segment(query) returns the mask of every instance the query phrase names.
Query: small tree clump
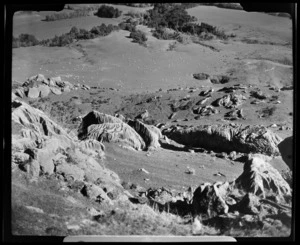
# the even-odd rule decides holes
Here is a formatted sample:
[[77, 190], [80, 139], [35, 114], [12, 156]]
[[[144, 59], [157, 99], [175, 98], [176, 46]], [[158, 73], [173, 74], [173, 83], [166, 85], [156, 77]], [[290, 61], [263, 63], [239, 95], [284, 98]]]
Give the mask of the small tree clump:
[[121, 12], [118, 8], [110, 7], [112, 6], [102, 5], [95, 14], [97, 16], [103, 18], [119, 18], [117, 17], [121, 16], [122, 12], [122, 10]]

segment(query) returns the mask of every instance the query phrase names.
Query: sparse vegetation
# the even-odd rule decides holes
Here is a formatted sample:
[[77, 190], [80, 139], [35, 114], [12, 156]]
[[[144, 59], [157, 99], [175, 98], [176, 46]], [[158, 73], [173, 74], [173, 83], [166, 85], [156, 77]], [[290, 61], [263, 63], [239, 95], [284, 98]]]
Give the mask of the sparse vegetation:
[[90, 12], [94, 10], [94, 9], [90, 7], [86, 7], [86, 8], [77, 9], [71, 12], [65, 12], [67, 11], [52, 14], [50, 15], [46, 15], [44, 21], [53, 21], [65, 19], [68, 19], [82, 17], [90, 15]]
[[122, 12], [122, 11], [117, 8], [112, 7], [107, 5], [102, 5], [95, 14], [97, 16], [103, 18], [117, 18], [121, 16]]

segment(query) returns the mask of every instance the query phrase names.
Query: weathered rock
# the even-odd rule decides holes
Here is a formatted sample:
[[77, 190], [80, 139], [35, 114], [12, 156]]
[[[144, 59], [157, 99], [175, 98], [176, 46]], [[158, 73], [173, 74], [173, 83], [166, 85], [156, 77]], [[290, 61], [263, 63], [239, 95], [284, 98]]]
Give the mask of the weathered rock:
[[44, 85], [40, 85], [39, 87], [40, 93], [40, 97], [42, 97], [43, 98], [48, 96], [50, 92], [50, 88], [48, 86]]
[[159, 139], [163, 138], [162, 137], [161, 131], [159, 129], [152, 125], [147, 125], [137, 120], [129, 120], [128, 123], [128, 125], [132, 127], [142, 138], [146, 144], [146, 148], [153, 147], [155, 148], [160, 147]]
[[62, 93], [60, 88], [54, 87], [50, 87], [50, 89], [53, 94], [60, 95]]
[[135, 119], [142, 119], [143, 120], [149, 117], [149, 113], [148, 110], [145, 110], [144, 112], [135, 117]]
[[219, 186], [223, 184], [219, 182], [216, 183], [212, 185], [207, 183], [206, 183], [200, 186], [195, 190], [193, 198], [193, 206], [195, 214], [205, 214], [209, 216], [209, 217], [213, 217], [218, 215], [220, 214], [224, 214], [228, 212], [229, 208], [224, 199], [224, 190], [223, 186], [219, 191]]
[[193, 112], [194, 114], [198, 114], [202, 116], [208, 116], [219, 113], [219, 111], [215, 108], [212, 106], [208, 106], [210, 105], [202, 107], [197, 107], [193, 108]]
[[171, 108], [173, 112], [176, 112], [180, 110], [187, 110], [191, 108], [193, 104], [191, 100], [189, 98], [187, 99], [183, 99], [171, 105]]
[[12, 154], [12, 162], [16, 163], [14, 164], [19, 164], [24, 163], [28, 161], [29, 161], [29, 157], [30, 157], [29, 155], [23, 152], [14, 152], [16, 153]]
[[231, 80], [230, 79], [228, 76], [224, 75], [214, 75], [209, 77], [210, 81], [214, 84], [222, 84], [227, 83]]
[[111, 203], [110, 199], [104, 191], [104, 190], [96, 185], [92, 184], [87, 184], [82, 188], [81, 192], [84, 196], [88, 197], [88, 198], [100, 203], [104, 201], [109, 201], [107, 202]]
[[110, 142], [119, 142], [132, 147], [137, 150], [140, 150], [145, 148], [145, 143], [139, 134], [132, 128], [128, 125], [122, 122], [120, 123], [110, 123], [96, 124], [89, 126], [88, 131], [85, 137], [87, 139], [94, 139], [99, 141]]
[[244, 115], [243, 114], [243, 109], [235, 109], [231, 111], [226, 113], [224, 116], [225, 116], [225, 119], [230, 120], [234, 120], [242, 118], [245, 119]]
[[82, 181], [83, 181], [85, 176], [85, 172], [80, 168], [77, 166], [73, 164], [70, 164], [64, 163], [57, 166], [56, 167], [56, 173], [65, 175], [63, 176], [66, 177], [72, 177], [75, 182], [75, 180]]
[[218, 92], [232, 93], [236, 91], [237, 90], [243, 90], [242, 92], [246, 90], [247, 88], [247, 86], [244, 86], [240, 84], [236, 84], [234, 85], [229, 87], [225, 87], [217, 91], [220, 91]]
[[285, 196], [291, 196], [291, 190], [289, 185], [283, 178], [279, 172], [263, 159], [258, 157], [252, 157], [247, 161], [245, 162], [244, 166], [244, 170], [242, 174], [235, 180], [235, 183], [238, 188], [242, 188], [245, 191], [256, 195], [264, 198], [276, 195], [280, 200], [285, 200]]
[[197, 102], [196, 105], [202, 105], [206, 103], [211, 97], [206, 97], [208, 98], [205, 98]]
[[196, 73], [192, 75], [194, 76], [193, 77], [196, 79], [201, 80], [205, 80], [209, 78], [209, 75], [204, 73]]
[[26, 96], [25, 93], [24, 88], [22, 87], [20, 87], [15, 90], [15, 94], [21, 98], [24, 98]]
[[250, 94], [251, 96], [257, 99], [263, 100], [268, 98], [267, 94], [266, 96], [262, 91], [251, 91]]
[[84, 117], [83, 116], [82, 121], [78, 129], [78, 136], [80, 140], [82, 137], [86, 137], [88, 127], [93, 124], [113, 123], [124, 123], [120, 119], [107, 114], [101, 113], [97, 111], [94, 110], [89, 113]]
[[236, 205], [234, 205], [233, 209], [239, 211], [240, 213], [247, 214], [258, 214], [260, 209], [260, 205], [259, 198], [255, 195], [252, 193], [248, 193], [241, 199], [243, 200], [239, 201]]
[[278, 144], [278, 147], [282, 158], [291, 170], [293, 169], [293, 136], [291, 136], [286, 138]]
[[45, 115], [42, 111], [37, 109], [30, 106], [24, 102], [21, 102], [22, 105], [13, 110], [12, 115], [12, 120], [24, 126], [33, 130], [40, 135], [65, 135], [65, 136], [70, 138], [65, 130]]
[[199, 95], [202, 96], [206, 96], [211, 94], [214, 90], [215, 89], [210, 88], [212, 89], [205, 90], [200, 92]]
[[229, 109], [238, 107], [239, 106], [243, 103], [243, 100], [246, 100], [246, 97], [242, 95], [234, 94], [228, 94], [218, 99], [213, 102], [212, 101], [212, 105], [217, 106], [224, 106], [224, 107]]
[[88, 154], [90, 154], [94, 155], [96, 153], [98, 156], [103, 157], [104, 155], [105, 146], [101, 143], [98, 141], [93, 139], [89, 139], [89, 140], [80, 141], [78, 144], [78, 147], [83, 151]]
[[280, 141], [281, 143], [281, 138], [263, 126], [248, 126], [244, 127], [240, 126], [222, 125], [199, 125], [201, 126], [189, 127], [182, 127], [172, 126], [162, 130], [162, 134], [175, 141], [181, 144], [188, 145], [195, 147], [201, 147], [212, 150], [228, 152], [232, 151], [236, 151], [244, 153], [261, 153], [269, 155], [279, 155], [279, 151], [277, 146]]
[[38, 98], [40, 96], [40, 92], [39, 88], [35, 87], [31, 87], [33, 88], [29, 88], [27, 96], [30, 98]]

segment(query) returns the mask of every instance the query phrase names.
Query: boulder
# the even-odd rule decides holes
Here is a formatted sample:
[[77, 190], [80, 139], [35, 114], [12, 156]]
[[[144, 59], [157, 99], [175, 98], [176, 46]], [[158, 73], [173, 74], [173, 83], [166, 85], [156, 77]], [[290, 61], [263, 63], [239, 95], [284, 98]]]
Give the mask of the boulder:
[[218, 99], [213, 102], [212, 101], [212, 105], [217, 106], [223, 106], [228, 109], [235, 108], [241, 105], [246, 98], [245, 96], [237, 94], [235, 94], [231, 93], [233, 94], [228, 94]]
[[53, 94], [60, 95], [62, 93], [60, 88], [54, 87], [50, 87], [50, 89]]
[[291, 170], [293, 169], [293, 165], [292, 167], [293, 161], [293, 136], [291, 136], [286, 138], [278, 144], [278, 147], [282, 158], [287, 165], [290, 169]]
[[156, 148], [159, 147], [160, 147], [160, 145], [159, 141], [162, 137], [161, 131], [156, 127], [152, 125], [147, 125], [137, 120], [129, 120], [128, 123], [129, 127], [130, 126], [141, 136], [145, 143], [147, 148], [152, 147]]
[[69, 164], [65, 162], [62, 164], [60, 164], [56, 166], [56, 173], [61, 174], [65, 177], [69, 177], [73, 178], [74, 181], [83, 181], [85, 176], [85, 174], [83, 170], [77, 166], [73, 164]]
[[[195, 191], [193, 197], [193, 202], [192, 202], [195, 215], [196, 214], [205, 214], [209, 216], [207, 217], [214, 217], [221, 214], [225, 214], [228, 213], [229, 208], [225, 201], [224, 196], [224, 186], [222, 186], [222, 183], [218, 182], [216, 183], [211, 185], [206, 183], [198, 187]], [[223, 187], [219, 189], [220, 185], [221, 186]]]
[[210, 105], [202, 107], [197, 107], [193, 108], [193, 112], [194, 114], [198, 114], [202, 116], [209, 116], [213, 114], [217, 114], [219, 111], [215, 108], [212, 106], [208, 106]]
[[145, 143], [139, 134], [132, 128], [128, 125], [122, 122], [120, 123], [112, 123], [94, 124], [88, 127], [88, 131], [86, 135], [81, 137], [83, 139], [93, 139], [97, 140], [101, 142], [119, 142], [132, 147], [137, 150], [140, 150], [145, 148]]
[[21, 98], [24, 98], [26, 96], [25, 93], [24, 88], [22, 87], [20, 87], [15, 90], [15, 94]]
[[277, 169], [273, 167], [263, 159], [258, 157], [250, 157], [245, 163], [243, 173], [235, 180], [235, 184], [237, 188], [242, 188], [245, 192], [252, 193], [263, 198], [269, 197], [276, 196], [278, 200], [285, 200], [285, 196], [291, 196], [291, 189], [289, 185], [283, 178]]
[[209, 75], [204, 73], [197, 73], [193, 74], [193, 77], [198, 80], [205, 80], [209, 78]]
[[14, 152], [16, 153], [12, 154], [12, 162], [16, 163], [14, 164], [19, 164], [24, 163], [28, 161], [29, 161], [29, 157], [30, 157], [27, 153], [21, 152]]
[[87, 184], [82, 188], [81, 192], [83, 195], [92, 200], [100, 203], [104, 201], [109, 201], [107, 202], [111, 203], [111, 200], [110, 199], [104, 191], [103, 189], [96, 185], [92, 184]]
[[251, 125], [244, 127], [236, 125], [235, 126], [229, 125], [201, 125], [199, 126], [192, 126], [188, 127], [174, 126], [169, 127], [162, 130], [162, 134], [175, 141], [178, 143], [195, 147], [202, 147], [211, 150], [228, 152], [235, 151], [245, 153], [260, 153], [268, 155], [279, 155], [279, 151], [277, 145], [281, 142], [281, 138], [263, 126], [253, 126]]
[[105, 146], [101, 143], [98, 141], [93, 139], [89, 139], [89, 140], [80, 141], [78, 144], [78, 147], [83, 151], [88, 154], [92, 154], [93, 155], [95, 154], [101, 157], [105, 156], [104, 155]]
[[50, 92], [50, 88], [46, 85], [40, 85], [39, 87], [40, 93], [40, 97], [42, 97], [43, 98], [48, 96]]
[[228, 76], [224, 75], [213, 75], [209, 77], [209, 78], [211, 82], [211, 83], [216, 84], [222, 84], [227, 83], [231, 80], [230, 79]]
[[113, 123], [123, 123], [121, 119], [115, 117], [107, 114], [101, 113], [97, 111], [93, 110], [84, 117], [83, 116], [82, 121], [78, 129], [78, 135], [79, 139], [86, 137], [88, 127], [93, 124]]
[[136, 116], [135, 119], [142, 119], [143, 120], [149, 117], [149, 113], [148, 110], [145, 110], [144, 112]]
[[238, 203], [233, 206], [233, 210], [236, 210], [244, 214], [258, 214], [260, 211], [260, 204], [259, 199], [257, 196], [250, 192], [251, 193], [247, 193]]
[[39, 88], [35, 87], [31, 87], [33, 88], [29, 88], [27, 96], [30, 98], [38, 98], [40, 96], [40, 92]]
[[214, 90], [215, 89], [210, 88], [212, 89], [205, 90], [200, 92], [199, 95], [202, 96], [206, 96], [211, 94]]
[[20, 106], [13, 110], [12, 115], [12, 119], [13, 121], [22, 125], [32, 130], [37, 134], [41, 136], [58, 135], [64, 135], [69, 138], [70, 138], [65, 130], [52, 120], [40, 110], [32, 107], [26, 103], [25, 102], [21, 102], [21, 106]]

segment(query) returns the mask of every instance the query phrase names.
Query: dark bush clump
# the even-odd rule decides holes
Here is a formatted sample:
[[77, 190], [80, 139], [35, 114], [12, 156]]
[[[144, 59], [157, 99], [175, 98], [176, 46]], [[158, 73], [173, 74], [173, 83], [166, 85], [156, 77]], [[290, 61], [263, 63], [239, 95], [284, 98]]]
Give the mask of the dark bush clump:
[[65, 12], [55, 13], [50, 15], [46, 15], [44, 21], [54, 21], [64, 19], [68, 19], [80, 17], [87, 16], [89, 15], [90, 11], [92, 11], [92, 9], [90, 8], [84, 8], [82, 9], [78, 9], [74, 11], [70, 12]]
[[37, 40], [35, 36], [30, 34], [20, 34], [18, 38], [14, 37], [13, 36], [12, 45], [13, 48], [24, 47], [39, 45], [39, 40]]
[[119, 18], [117, 17], [121, 16], [122, 12], [122, 10], [121, 12], [118, 8], [110, 7], [112, 6], [102, 5], [95, 14], [97, 16], [103, 18]]
[[132, 38], [134, 43], [135, 42], [136, 42], [142, 45], [146, 45], [145, 42], [147, 41], [147, 37], [146, 37], [145, 33], [139, 30], [137, 30], [130, 33], [130, 38]]

